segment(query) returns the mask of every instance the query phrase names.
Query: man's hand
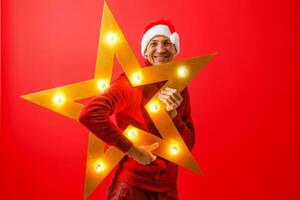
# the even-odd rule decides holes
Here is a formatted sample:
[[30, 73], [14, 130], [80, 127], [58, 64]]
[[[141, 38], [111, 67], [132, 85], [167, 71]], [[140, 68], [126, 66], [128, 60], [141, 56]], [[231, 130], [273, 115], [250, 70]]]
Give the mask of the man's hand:
[[181, 95], [176, 89], [170, 88], [167, 87], [159, 93], [159, 99], [166, 104], [166, 110], [169, 114], [171, 118], [173, 118], [177, 116], [177, 113], [176, 108], [178, 108], [182, 102], [183, 100], [182, 96]]
[[156, 159], [156, 156], [152, 154], [152, 150], [153, 151], [158, 148], [159, 144], [160, 143], [156, 142], [151, 145], [147, 146], [138, 146], [132, 145], [132, 147], [128, 150], [127, 155], [131, 157], [139, 163], [144, 165], [148, 165], [149, 164]]

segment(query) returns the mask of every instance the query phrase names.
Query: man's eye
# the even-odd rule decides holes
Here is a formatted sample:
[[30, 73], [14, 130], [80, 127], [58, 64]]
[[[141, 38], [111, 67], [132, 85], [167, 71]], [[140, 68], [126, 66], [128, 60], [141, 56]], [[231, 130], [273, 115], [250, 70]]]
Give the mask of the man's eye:
[[168, 42], [163, 43], [167, 46], [172, 45], [170, 44], [172, 43]]
[[156, 43], [150, 43], [151, 48], [152, 47], [156, 46]]

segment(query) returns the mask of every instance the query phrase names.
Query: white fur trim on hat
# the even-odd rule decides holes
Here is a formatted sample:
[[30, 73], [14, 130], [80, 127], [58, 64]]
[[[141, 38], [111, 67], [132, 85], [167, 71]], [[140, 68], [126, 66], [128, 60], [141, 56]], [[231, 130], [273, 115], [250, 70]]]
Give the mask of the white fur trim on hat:
[[141, 46], [141, 52], [144, 58], [147, 58], [145, 54], [144, 53], [147, 46], [150, 41], [156, 36], [161, 35], [170, 38], [171, 41], [174, 45], [177, 51], [177, 55], [179, 52], [179, 36], [175, 31], [172, 35], [169, 28], [169, 27], [165, 25], [156, 25], [149, 29], [144, 35], [142, 39]]

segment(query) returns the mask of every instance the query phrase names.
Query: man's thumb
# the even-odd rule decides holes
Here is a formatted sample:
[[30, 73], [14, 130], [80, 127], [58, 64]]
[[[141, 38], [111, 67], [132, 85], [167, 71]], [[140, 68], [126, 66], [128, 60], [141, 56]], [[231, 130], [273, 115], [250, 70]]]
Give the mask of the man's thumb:
[[157, 142], [154, 143], [150, 146], [149, 151], [153, 151], [159, 147], [159, 143]]

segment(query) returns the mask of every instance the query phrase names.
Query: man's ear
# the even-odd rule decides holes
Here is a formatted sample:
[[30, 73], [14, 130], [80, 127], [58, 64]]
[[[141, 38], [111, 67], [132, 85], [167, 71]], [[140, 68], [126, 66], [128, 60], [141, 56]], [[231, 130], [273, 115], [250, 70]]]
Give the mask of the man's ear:
[[179, 54], [174, 44], [173, 44], [175, 51], [174, 57], [175, 57]]
[[148, 58], [146, 52], [144, 52], [144, 57], [147, 58]]
[[[144, 57], [147, 58], [147, 48], [146, 48], [143, 53]], [[148, 48], [148, 45], [147, 46]]]
[[143, 53], [143, 57], [147, 59], [146, 50], [146, 48]]

